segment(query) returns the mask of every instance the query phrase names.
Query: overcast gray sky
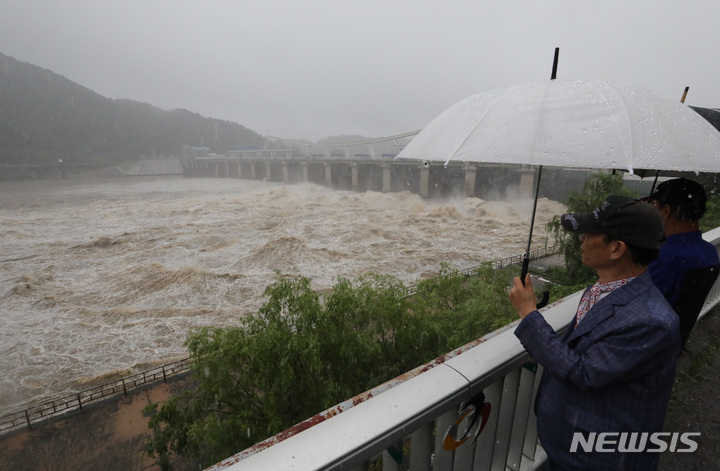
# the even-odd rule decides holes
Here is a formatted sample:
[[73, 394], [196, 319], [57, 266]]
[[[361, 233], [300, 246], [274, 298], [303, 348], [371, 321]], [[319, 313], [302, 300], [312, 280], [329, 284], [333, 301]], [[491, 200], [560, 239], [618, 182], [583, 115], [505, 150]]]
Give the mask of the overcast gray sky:
[[686, 85], [690, 87], [686, 104], [720, 108], [720, 1], [716, 0], [414, 0], [121, 0], [1, 0], [0, 5], [0, 51], [19, 60], [47, 68], [105, 96], [143, 101], [164, 109], [185, 108], [205, 116], [234, 121], [264, 135], [315, 140], [334, 135], [360, 134], [369, 137], [383, 137], [420, 129], [448, 107], [474, 93], [550, 77], [554, 48], [560, 47], [558, 78], [598, 80], [646, 88], [679, 100]]

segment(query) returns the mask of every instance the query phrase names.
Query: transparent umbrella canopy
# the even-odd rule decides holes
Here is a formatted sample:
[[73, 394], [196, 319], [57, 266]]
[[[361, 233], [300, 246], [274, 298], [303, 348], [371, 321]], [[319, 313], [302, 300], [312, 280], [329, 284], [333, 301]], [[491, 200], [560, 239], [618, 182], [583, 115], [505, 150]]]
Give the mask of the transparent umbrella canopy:
[[[521, 276], [523, 284], [527, 273], [539, 184], [543, 166], [598, 169], [615, 169], [636, 173], [640, 170], [714, 172], [720, 171], [720, 133], [697, 113], [682, 103], [648, 90], [595, 81], [555, 80], [558, 52], [556, 48], [552, 79], [544, 81], [531, 82], [473, 95], [452, 106], [427, 125], [397, 156], [395, 160], [454, 161], [534, 165], [538, 166], [535, 197], [527, 246]], [[546, 292], [539, 308], [548, 300]]]
[[526, 83], [470, 96], [446, 110], [425, 127], [396, 158], [405, 159], [521, 164], [584, 168], [618, 169], [634, 173], [640, 169], [710, 172], [720, 172], [720, 133], [687, 105], [648, 90], [595, 81], [571, 80], [549, 80]]

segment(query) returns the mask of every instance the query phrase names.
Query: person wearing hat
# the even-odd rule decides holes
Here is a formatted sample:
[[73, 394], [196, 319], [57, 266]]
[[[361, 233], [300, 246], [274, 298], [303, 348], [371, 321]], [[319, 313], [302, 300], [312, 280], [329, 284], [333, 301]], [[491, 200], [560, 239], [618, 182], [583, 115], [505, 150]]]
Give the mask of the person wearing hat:
[[706, 192], [698, 182], [684, 178], [679, 178], [663, 182], [644, 200], [659, 211], [663, 219], [666, 242], [662, 245], [658, 257], [649, 265], [648, 270], [653, 281], [676, 311], [680, 318], [681, 340], [684, 345], [693, 327], [708, 293], [718, 275], [720, 262], [717, 251], [714, 245], [704, 240], [699, 229], [699, 221], [705, 212], [707, 200]]
[[[647, 266], [657, 254], [663, 235], [663, 223], [659, 213], [641, 200], [614, 195], [605, 199], [591, 214], [565, 214], [560, 219], [565, 230], [580, 234], [582, 262], [597, 271], [598, 281], [583, 293], [575, 316], [563, 334], [557, 334], [536, 308], [536, 299], [529, 275], [523, 284], [517, 276], [508, 297], [522, 319], [514, 333], [529, 353], [544, 369], [536, 397], [535, 407], [539, 440], [547, 454], [551, 470], [653, 470], [657, 468], [659, 453], [648, 452], [647, 434], [661, 432], [675, 376], [675, 369], [680, 349], [679, 318], [649, 277]], [[598, 445], [595, 441], [599, 437], [611, 437]], [[632, 453], [627, 448], [641, 448]], [[642, 432], [646, 441], [640, 444]]]

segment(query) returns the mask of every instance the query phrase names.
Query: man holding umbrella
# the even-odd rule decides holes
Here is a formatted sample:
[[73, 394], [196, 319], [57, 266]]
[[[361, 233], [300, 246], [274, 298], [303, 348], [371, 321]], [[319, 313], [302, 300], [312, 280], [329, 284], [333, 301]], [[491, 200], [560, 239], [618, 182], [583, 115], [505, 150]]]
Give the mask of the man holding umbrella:
[[528, 275], [524, 285], [517, 276], [510, 294], [510, 300], [522, 319], [515, 333], [527, 350], [545, 368], [535, 403], [539, 439], [548, 455], [551, 470], [652, 470], [657, 468], [659, 454], [643, 450], [653, 447], [648, 441], [649, 434], [661, 432], [675, 374], [675, 368], [680, 349], [678, 317], [652, 281], [646, 267], [656, 257], [663, 234], [663, 222], [658, 212], [643, 201], [620, 196], [609, 196], [593, 213], [562, 215], [564, 229], [580, 233], [582, 262], [597, 271], [599, 281], [583, 293], [576, 315], [564, 333], [558, 336], [536, 308], [536, 298]]

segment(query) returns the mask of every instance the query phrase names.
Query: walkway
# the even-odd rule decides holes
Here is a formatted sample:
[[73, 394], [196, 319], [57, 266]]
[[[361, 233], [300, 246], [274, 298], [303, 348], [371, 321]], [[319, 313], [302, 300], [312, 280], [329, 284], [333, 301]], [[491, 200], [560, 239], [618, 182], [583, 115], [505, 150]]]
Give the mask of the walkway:
[[662, 453], [659, 471], [703, 471], [720, 469], [720, 412], [720, 307], [716, 307], [702, 319], [690, 335], [688, 342], [679, 362], [675, 388], [666, 420], [665, 427], [666, 432], [697, 432], [702, 433], [697, 440], [698, 448], [695, 453]]

